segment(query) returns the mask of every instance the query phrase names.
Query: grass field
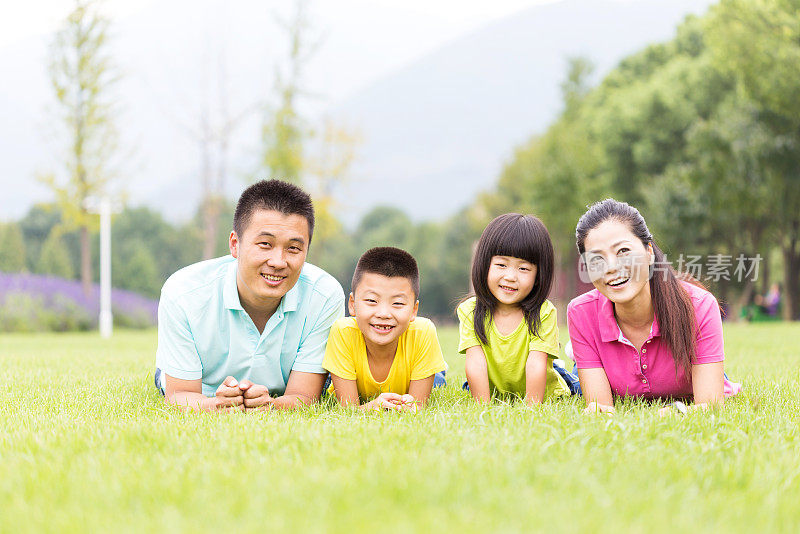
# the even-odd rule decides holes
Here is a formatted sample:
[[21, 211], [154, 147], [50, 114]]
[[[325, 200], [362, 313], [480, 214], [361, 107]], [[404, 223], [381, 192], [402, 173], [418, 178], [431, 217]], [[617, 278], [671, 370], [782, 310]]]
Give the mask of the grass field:
[[442, 329], [442, 344], [451, 367], [450, 386], [437, 392], [429, 409], [419, 414], [358, 414], [319, 405], [302, 413], [186, 414], [166, 407], [151, 386], [156, 332], [120, 332], [107, 342], [92, 334], [0, 335], [0, 532], [37, 531], [115, 531], [290, 532], [573, 531], [673, 532], [678, 531], [795, 532], [800, 529], [800, 338], [799, 324], [726, 325], [726, 371], [744, 384], [744, 392], [715, 413], [659, 418], [653, 405], [625, 402], [614, 419], [582, 415], [580, 398], [531, 409], [519, 404], [478, 407], [458, 386], [463, 378], [463, 362], [455, 352], [456, 330]]

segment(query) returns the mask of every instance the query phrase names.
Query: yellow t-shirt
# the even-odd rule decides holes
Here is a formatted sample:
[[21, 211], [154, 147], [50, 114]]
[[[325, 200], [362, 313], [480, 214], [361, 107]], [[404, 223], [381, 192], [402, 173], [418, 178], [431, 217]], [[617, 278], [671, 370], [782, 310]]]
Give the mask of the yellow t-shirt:
[[[408, 329], [399, 336], [395, 357], [385, 381], [379, 382], [374, 379], [369, 368], [364, 337], [358, 327], [354, 317], [346, 317], [336, 321], [331, 328], [323, 363], [325, 369], [341, 378], [356, 381], [358, 393], [362, 400], [371, 399], [384, 392], [408, 394], [410, 381], [424, 379], [440, 371], [445, 370], [446, 366], [434, 325], [429, 319], [418, 317], [410, 323]], [[333, 394], [333, 385], [327, 390]]]
[[524, 397], [526, 386], [525, 369], [529, 352], [534, 350], [543, 352], [548, 355], [546, 378], [545, 398], [551, 397], [570, 396], [570, 391], [565, 381], [552, 366], [552, 362], [559, 355], [559, 338], [557, 322], [557, 311], [549, 300], [545, 300], [540, 309], [541, 322], [537, 336], [532, 336], [524, 319], [513, 333], [505, 336], [499, 333], [491, 317], [487, 317], [486, 328], [488, 345], [482, 344], [475, 333], [474, 326], [474, 313], [476, 301], [474, 296], [458, 306], [457, 313], [460, 322], [458, 351], [463, 354], [467, 348], [480, 345], [486, 356], [490, 389], [494, 395], [504, 395], [512, 394]]

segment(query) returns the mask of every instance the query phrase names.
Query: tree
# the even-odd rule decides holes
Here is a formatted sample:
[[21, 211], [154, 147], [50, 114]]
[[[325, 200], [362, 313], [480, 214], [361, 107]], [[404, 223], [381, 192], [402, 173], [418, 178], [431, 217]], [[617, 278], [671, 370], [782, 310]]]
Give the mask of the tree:
[[[595, 89], [587, 90], [579, 81], [587, 72], [584, 63], [574, 62], [563, 86], [565, 110], [546, 132], [519, 148], [486, 205], [492, 214], [513, 210], [533, 212], [541, 217], [549, 228], [557, 250], [574, 249], [572, 233], [583, 203], [610, 196], [630, 202], [643, 212], [658, 243], [691, 254], [727, 254], [735, 257], [766, 257], [779, 241], [784, 251], [787, 288], [797, 281], [800, 264], [800, 242], [794, 229], [800, 219], [800, 108], [793, 97], [800, 93], [800, 82], [784, 75], [800, 67], [797, 15], [781, 0], [746, 1], [725, 0], [707, 18], [688, 17], [670, 42], [652, 45], [622, 61]], [[745, 299], [754, 286], [746, 277], [740, 285], [720, 279], [718, 288], [723, 299], [730, 290], [740, 290]], [[764, 12], [779, 7], [785, 12]], [[796, 25], [782, 31], [791, 20]], [[779, 78], [764, 84], [768, 77]], [[681, 256], [668, 256], [674, 262]]]
[[567, 75], [562, 87], [562, 96], [565, 106], [563, 114], [543, 135], [534, 137], [516, 151], [513, 159], [503, 170], [495, 193], [487, 198], [487, 207], [493, 216], [512, 211], [534, 214], [543, 220], [553, 240], [557, 258], [557, 266], [565, 282], [562, 292], [568, 298], [575, 293], [575, 269], [577, 256], [574, 233], [577, 221], [589, 202], [596, 200], [608, 188], [601, 174], [600, 157], [597, 144], [592, 139], [586, 123], [582, 116], [584, 99], [589, 92], [588, 79], [592, 72], [591, 64], [584, 58], [572, 58], [569, 62]]
[[61, 238], [61, 232], [59, 227], [54, 227], [50, 234], [44, 242], [42, 246], [37, 272], [56, 276], [67, 279], [73, 279], [74, 273], [70, 256], [69, 251]]
[[[230, 138], [257, 105], [253, 103], [242, 107], [233, 115], [230, 110], [229, 87], [229, 78], [227, 74], [227, 59], [224, 46], [218, 46], [214, 51], [216, 55], [216, 67], [213, 74], [205, 75], [199, 85], [202, 99], [197, 124], [187, 124], [182, 121], [176, 120], [182, 129], [198, 146], [200, 157], [200, 179], [202, 191], [199, 210], [199, 223], [203, 233], [202, 240], [202, 259], [210, 259], [219, 253], [220, 226], [227, 209], [225, 194], [225, 185], [228, 179], [229, 165]], [[206, 56], [202, 64], [208, 68], [215, 63]], [[212, 39], [207, 38], [206, 43], [210, 48]], [[227, 242], [228, 234], [226, 230], [224, 234]]]
[[138, 238], [134, 238], [124, 243], [124, 249], [115, 255], [112, 270], [115, 281], [115, 286], [133, 291], [152, 297], [157, 297], [164, 281], [158, 272], [157, 263], [151, 250], [145, 242]]
[[312, 262], [317, 262], [321, 265], [331, 265], [324, 257], [342, 248], [342, 238], [345, 234], [344, 227], [336, 217], [337, 205], [334, 193], [346, 182], [349, 170], [355, 157], [355, 148], [359, 138], [355, 134], [327, 120], [324, 124], [322, 134], [307, 161], [306, 185], [314, 201], [316, 220], [313, 246], [309, 251], [309, 257]]
[[147, 286], [149, 294], [157, 293], [166, 278], [179, 269], [200, 259], [200, 253], [203, 235], [198, 222], [200, 218], [199, 213], [194, 219], [181, 226], [174, 226], [165, 221], [160, 214], [144, 207], [126, 209], [116, 217], [112, 226], [112, 241], [120, 246], [112, 246], [113, 266], [115, 284], [119, 287], [133, 289], [136, 284], [127, 275], [136, 276], [126, 265], [135, 254], [140, 245], [144, 246], [154, 261], [156, 277], [151, 286]]
[[288, 52], [284, 67], [276, 69], [273, 105], [265, 105], [265, 117], [262, 127], [262, 155], [256, 179], [276, 178], [304, 186], [314, 198], [316, 221], [313, 246], [309, 250], [310, 260], [337, 270], [343, 266], [341, 261], [328, 262], [325, 255], [341, 250], [343, 244], [341, 238], [345, 233], [342, 225], [335, 215], [337, 206], [334, 195], [337, 189], [346, 181], [349, 169], [354, 159], [358, 135], [326, 119], [316, 132], [298, 112], [298, 101], [307, 94], [303, 90], [303, 73], [305, 66], [320, 44], [309, 39], [310, 25], [307, 14], [308, 0], [295, 0], [293, 13], [288, 21], [278, 20], [288, 40]]
[[268, 107], [265, 120], [262, 126], [262, 153], [259, 174], [265, 172], [269, 178], [277, 178], [297, 184], [301, 183], [305, 165], [304, 142], [311, 132], [300, 116], [297, 110], [297, 101], [303, 94], [301, 89], [303, 70], [307, 62], [316, 50], [316, 45], [308, 42], [308, 34], [307, 0], [296, 0], [294, 12], [288, 21], [279, 21], [288, 39], [288, 56], [285, 70], [276, 69], [275, 91], [278, 103], [273, 107]]
[[800, 319], [800, 104], [797, 97], [800, 92], [800, 80], [789, 74], [800, 70], [800, 16], [797, 2], [793, 0], [764, 0], [758, 1], [724, 0], [712, 9], [706, 22], [709, 44], [716, 65], [724, 72], [735, 77], [744, 93], [758, 112], [760, 121], [769, 127], [777, 149], [770, 152], [762, 169], [772, 195], [770, 206], [770, 217], [774, 222], [783, 257], [785, 296], [784, 317], [788, 319]]
[[26, 267], [26, 260], [24, 239], [20, 227], [17, 223], [12, 222], [8, 223], [0, 224], [0, 272], [17, 272], [24, 271]]
[[[59, 207], [54, 204], [35, 204], [28, 211], [23, 218], [18, 221], [25, 242], [26, 264], [27, 269], [32, 272], [38, 272], [39, 262], [42, 246], [54, 227], [61, 225], [62, 216]], [[73, 233], [64, 234], [62, 230], [61, 236], [68, 249], [73, 250], [73, 242], [77, 245], [77, 236]]]
[[407, 214], [398, 208], [387, 206], [377, 206], [364, 215], [357, 228], [354, 236], [361, 249], [359, 255], [368, 249], [379, 246], [392, 246], [408, 250], [412, 242], [414, 233], [413, 224]]
[[54, 174], [43, 178], [54, 191], [67, 228], [78, 228], [80, 236], [81, 279], [87, 296], [91, 289], [92, 277], [90, 231], [96, 220], [87, 210], [87, 198], [107, 192], [107, 185], [112, 176], [111, 160], [117, 148], [117, 135], [114, 123], [115, 107], [111, 95], [111, 89], [118, 79], [107, 52], [109, 21], [98, 13], [98, 4], [92, 1], [76, 0], [75, 7], [57, 33], [51, 47], [49, 63], [50, 79], [68, 140], [68, 147], [65, 164], [66, 178], [59, 181]]
[[[672, 237], [670, 243], [675, 249], [707, 254], [726, 252], [735, 258], [742, 254], [750, 267], [754, 267], [748, 258], [768, 258], [772, 242], [769, 237], [773, 227], [770, 215], [772, 194], [768, 182], [769, 170], [765, 164], [777, 148], [776, 140], [759, 120], [753, 109], [733, 93], [720, 103], [719, 110], [708, 120], [698, 121], [688, 133], [683, 158], [677, 158], [646, 195], [648, 212], [656, 215], [651, 218], [651, 228]], [[739, 305], [747, 304], [756, 286], [752, 277], [745, 277]], [[729, 283], [720, 279], [720, 296], [725, 299]]]

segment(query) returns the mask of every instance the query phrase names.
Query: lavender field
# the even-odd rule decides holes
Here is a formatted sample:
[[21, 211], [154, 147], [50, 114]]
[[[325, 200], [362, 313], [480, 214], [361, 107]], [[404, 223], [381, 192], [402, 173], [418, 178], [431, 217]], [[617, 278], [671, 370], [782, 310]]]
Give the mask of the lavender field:
[[[22, 273], [0, 273], [0, 332], [20, 331], [27, 332], [85, 330], [96, 328], [98, 319], [100, 292], [99, 285], [94, 284], [88, 296], [84, 294], [80, 281], [65, 279], [53, 276]], [[112, 289], [112, 308], [116, 325], [134, 328], [145, 328], [156, 325], [158, 301], [130, 291]]]

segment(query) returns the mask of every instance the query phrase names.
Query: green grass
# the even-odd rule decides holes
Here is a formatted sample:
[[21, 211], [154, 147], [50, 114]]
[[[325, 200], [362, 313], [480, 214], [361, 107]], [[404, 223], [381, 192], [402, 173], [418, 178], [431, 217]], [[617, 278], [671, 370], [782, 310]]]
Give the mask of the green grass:
[[187, 414], [167, 408], [150, 385], [156, 332], [121, 332], [108, 342], [90, 334], [0, 335], [0, 531], [171, 531], [235, 532], [276, 531], [386, 532], [433, 531], [581, 531], [670, 532], [679, 531], [792, 532], [800, 525], [800, 347], [800, 324], [726, 325], [727, 372], [744, 383], [744, 392], [715, 413], [658, 418], [652, 405], [626, 401], [614, 419], [582, 415], [580, 398], [531, 409], [519, 404], [478, 407], [458, 386], [463, 379], [463, 361], [455, 352], [456, 330], [441, 329], [442, 344], [451, 367], [449, 386], [435, 394], [431, 408], [420, 414], [357, 414], [320, 405], [303, 413]]

